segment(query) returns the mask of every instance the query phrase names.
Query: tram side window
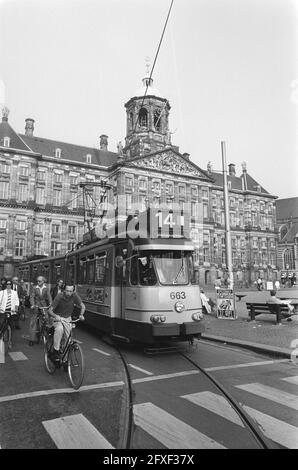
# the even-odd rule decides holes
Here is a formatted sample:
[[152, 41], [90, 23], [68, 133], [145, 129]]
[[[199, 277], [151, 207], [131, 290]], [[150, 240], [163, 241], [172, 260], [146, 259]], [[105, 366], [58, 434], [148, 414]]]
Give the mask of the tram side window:
[[89, 257], [87, 260], [86, 278], [85, 281], [88, 284], [94, 284], [95, 265], [95, 261], [94, 257]]
[[80, 284], [85, 284], [86, 279], [87, 275], [86, 276], [87, 269], [87, 265], [86, 258], [81, 258], [79, 264], [79, 276]]
[[66, 277], [67, 285], [74, 285], [75, 281], [74, 280], [75, 269], [75, 265], [73, 260], [69, 261], [67, 269], [67, 275]]
[[106, 253], [101, 253], [96, 255], [95, 268], [95, 284], [99, 286], [103, 286], [105, 285], [106, 275], [106, 262], [107, 258], [106, 257]]

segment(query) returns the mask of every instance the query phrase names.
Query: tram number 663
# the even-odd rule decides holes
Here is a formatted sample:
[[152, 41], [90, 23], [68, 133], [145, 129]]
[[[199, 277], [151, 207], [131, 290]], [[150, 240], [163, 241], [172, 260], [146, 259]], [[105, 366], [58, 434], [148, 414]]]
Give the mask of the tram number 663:
[[175, 299], [185, 299], [186, 297], [186, 295], [184, 291], [180, 292], [171, 292], [170, 294], [170, 298], [174, 300]]

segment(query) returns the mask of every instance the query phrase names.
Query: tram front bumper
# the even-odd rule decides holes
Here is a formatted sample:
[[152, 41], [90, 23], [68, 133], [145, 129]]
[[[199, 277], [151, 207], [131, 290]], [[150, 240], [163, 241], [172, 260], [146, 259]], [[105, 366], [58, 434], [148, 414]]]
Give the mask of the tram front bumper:
[[204, 332], [205, 328], [202, 322], [189, 322], [180, 324], [174, 323], [170, 323], [156, 324], [152, 325], [152, 333], [153, 337], [177, 336], [183, 336], [200, 334]]

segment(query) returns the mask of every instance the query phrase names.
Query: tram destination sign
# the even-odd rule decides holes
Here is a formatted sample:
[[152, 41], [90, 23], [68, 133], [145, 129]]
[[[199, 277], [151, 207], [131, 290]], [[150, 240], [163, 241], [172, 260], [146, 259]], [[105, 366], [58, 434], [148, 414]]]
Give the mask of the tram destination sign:
[[230, 319], [234, 320], [237, 318], [235, 308], [235, 297], [233, 289], [227, 288], [217, 288], [216, 291], [216, 312], [217, 318], [222, 319]]
[[177, 210], [173, 210], [165, 209], [162, 210], [158, 209], [150, 209], [150, 219], [149, 230], [150, 238], [189, 238], [190, 234], [190, 222], [189, 213]]

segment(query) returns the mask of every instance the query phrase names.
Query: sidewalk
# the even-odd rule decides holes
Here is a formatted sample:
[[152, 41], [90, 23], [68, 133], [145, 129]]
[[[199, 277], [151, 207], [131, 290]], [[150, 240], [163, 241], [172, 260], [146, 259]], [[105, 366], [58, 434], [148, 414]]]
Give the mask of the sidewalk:
[[[206, 330], [202, 337], [206, 339], [223, 342], [236, 345], [275, 356], [290, 357], [294, 347], [293, 341], [296, 340], [298, 346], [298, 315], [293, 315], [291, 323], [284, 319], [282, 321], [282, 325], [279, 326], [275, 324], [276, 319], [275, 315], [266, 314], [257, 316], [255, 321], [249, 321], [249, 316], [246, 307], [246, 301], [266, 301], [270, 296], [268, 291], [259, 292], [247, 291], [247, 296], [235, 302], [237, 316], [237, 320], [221, 319], [216, 318], [214, 313], [210, 315], [206, 314], [204, 321]], [[279, 291], [278, 296], [294, 298], [298, 297], [298, 289], [291, 291], [287, 290]], [[215, 301], [215, 291], [204, 289], [205, 295]]]

